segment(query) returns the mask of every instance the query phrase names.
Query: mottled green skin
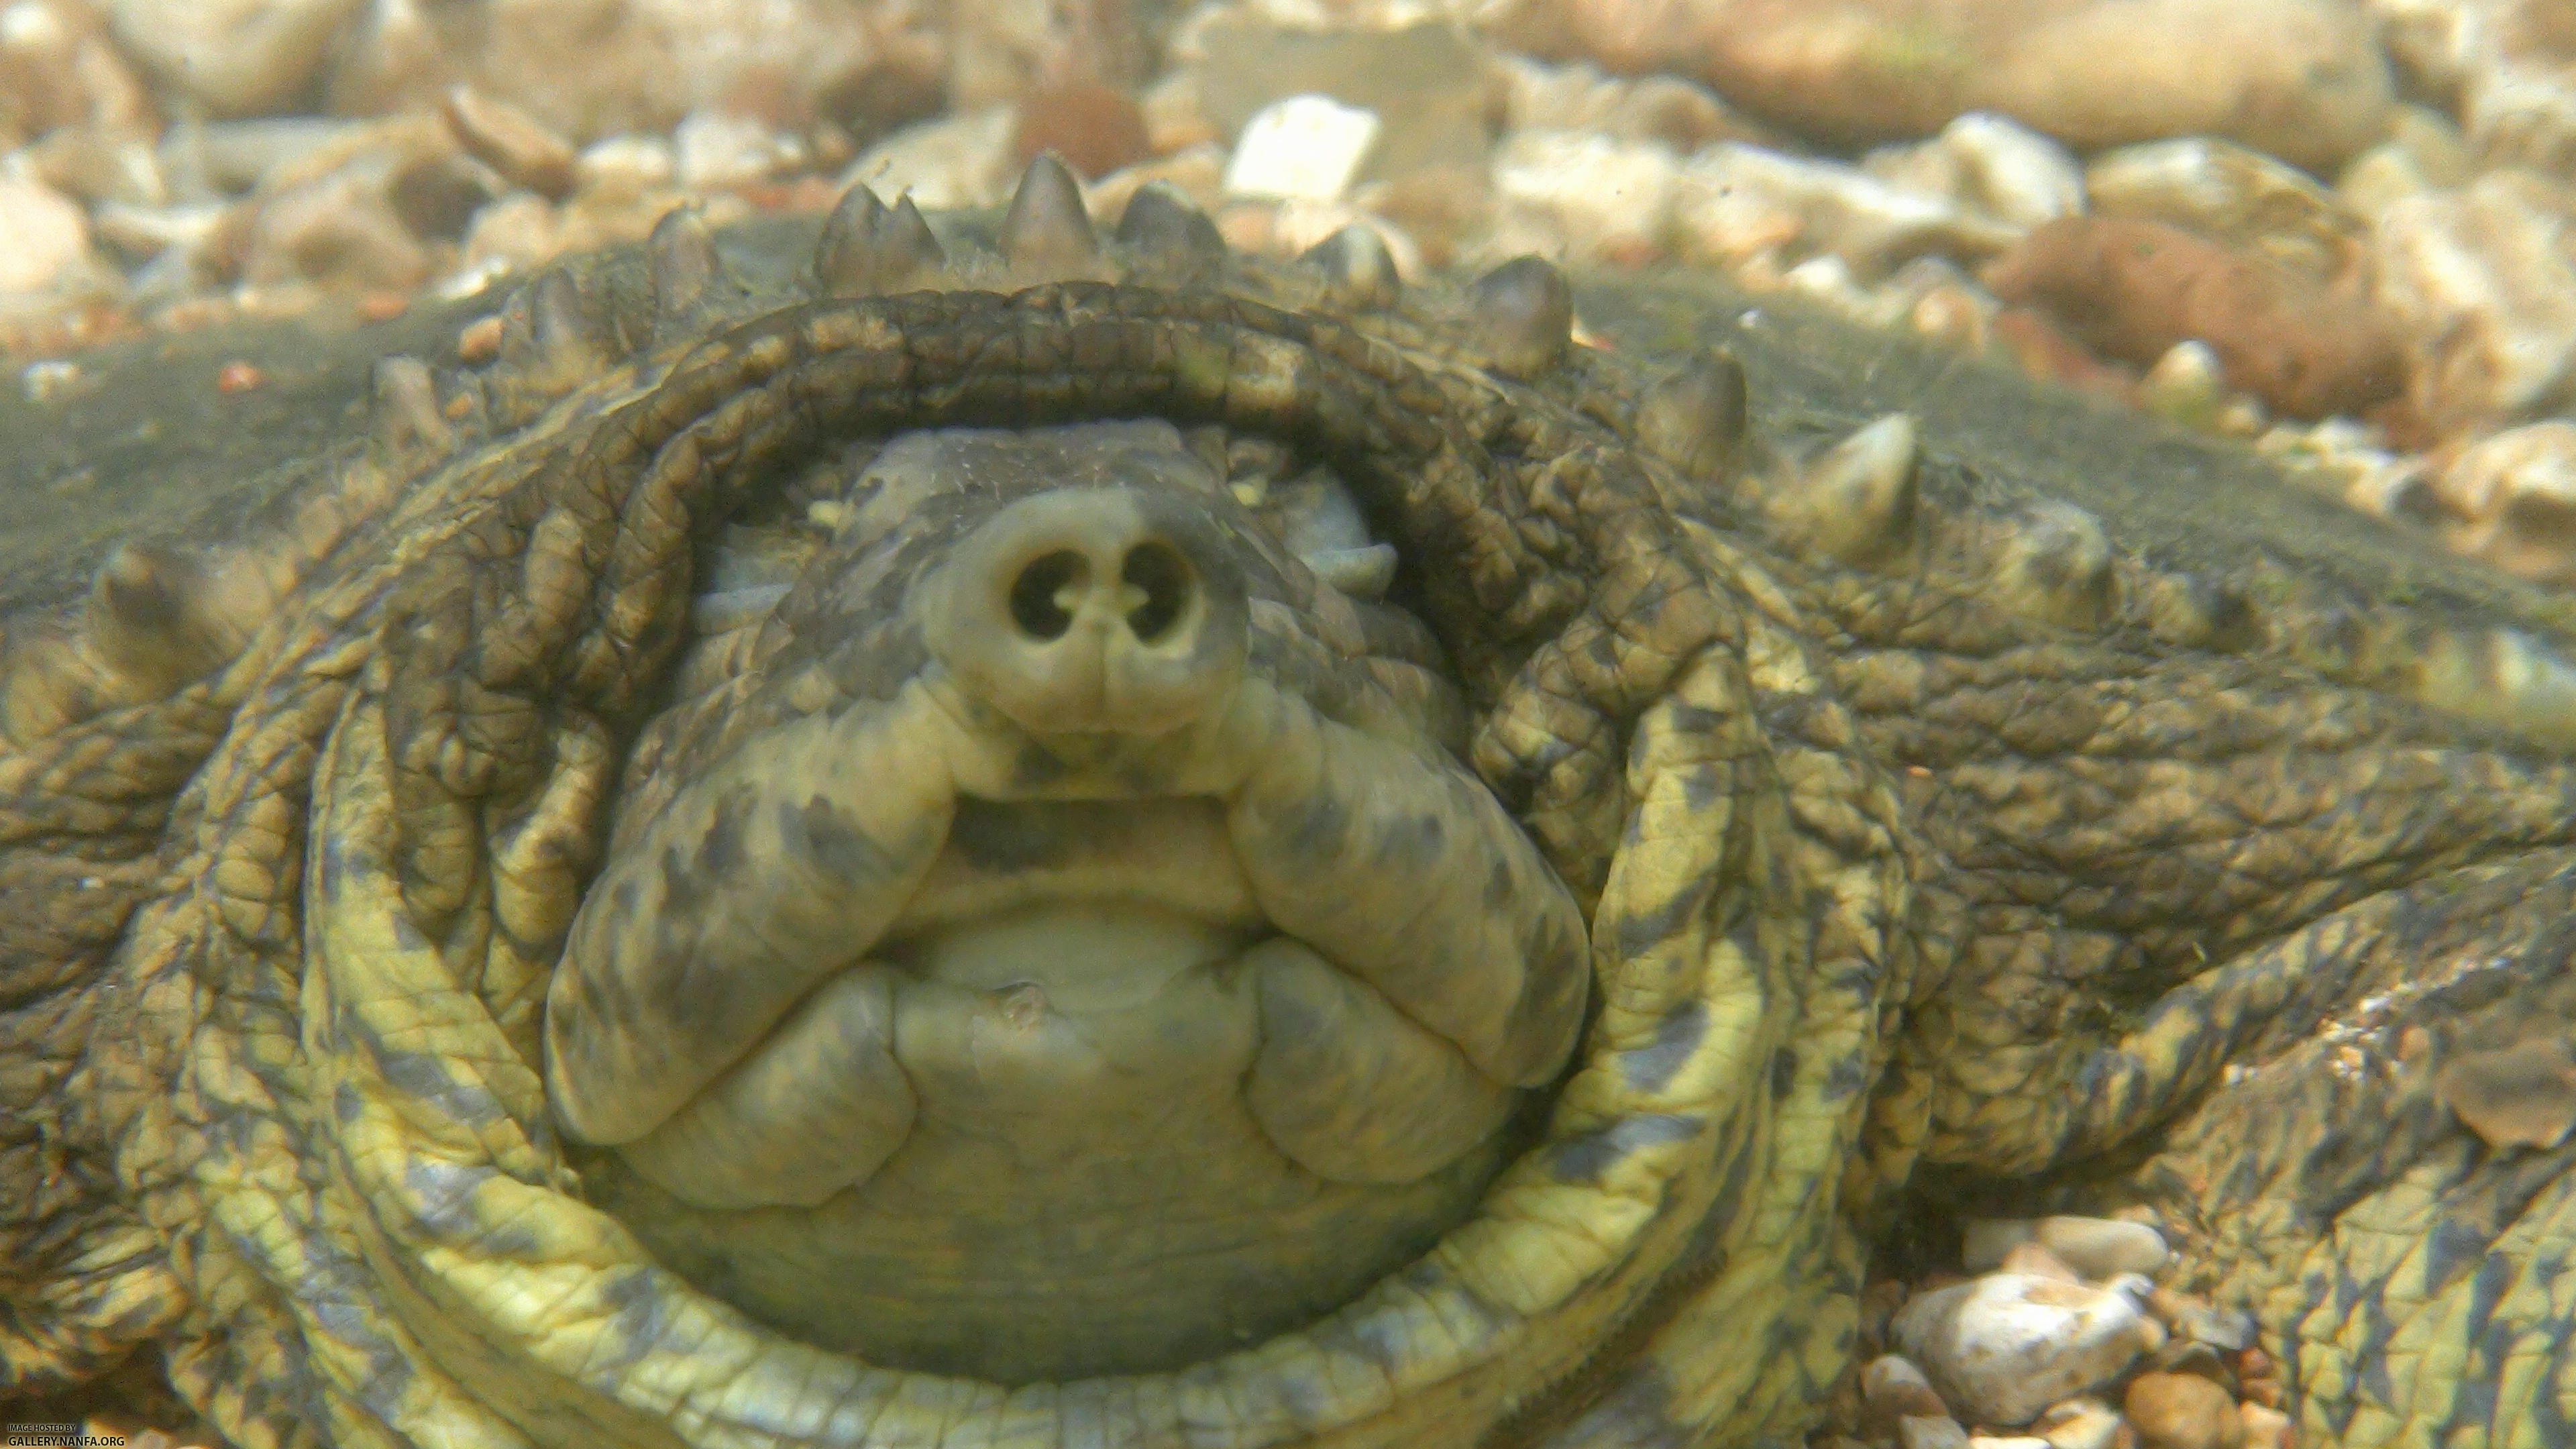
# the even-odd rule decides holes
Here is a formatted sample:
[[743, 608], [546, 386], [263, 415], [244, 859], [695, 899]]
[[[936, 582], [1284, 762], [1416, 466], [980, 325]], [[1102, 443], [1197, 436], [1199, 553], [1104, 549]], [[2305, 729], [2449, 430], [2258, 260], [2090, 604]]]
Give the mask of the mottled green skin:
[[[1398, 1277], [1441, 1327], [1381, 1316], [1173, 1381], [994, 1389], [903, 1383], [746, 1336], [641, 1271], [544, 1279], [555, 1265], [625, 1263], [615, 1229], [557, 1206], [577, 1192], [529, 1064], [544, 970], [599, 845], [590, 811], [670, 652], [671, 604], [636, 561], [687, 557], [686, 517], [734, 484], [722, 463], [652, 461], [658, 441], [695, 427], [719, 461], [771, 419], [760, 349], [818, 358], [891, 319], [943, 336], [940, 304], [825, 303], [767, 316], [707, 353], [538, 386], [506, 356], [456, 453], [315, 567], [245, 654], [208, 682], [79, 718], [0, 757], [0, 1248], [0, 1381], [38, 1387], [159, 1342], [178, 1388], [242, 1443], [781, 1442], [734, 1413], [791, 1380], [827, 1397], [807, 1443], [1115, 1442], [1256, 1444], [1745, 1445], [1788, 1442], [1820, 1421], [1852, 1350], [1860, 1276], [1918, 1185], [1941, 1196], [2158, 1206], [2176, 1228], [2187, 1280], [2255, 1310], [2309, 1432], [2345, 1446], [2569, 1441], [2576, 1146], [2488, 1148], [2435, 1090], [2445, 1064], [2575, 1027], [2576, 772], [2566, 762], [2569, 607], [2331, 508], [2241, 453], [1814, 317], [1685, 282], [1593, 284], [1579, 305], [1615, 352], [1489, 378], [1472, 300], [1341, 329], [1299, 320], [1313, 285], [1241, 272], [1227, 285], [1289, 309], [1201, 319], [1269, 340], [1194, 383], [1183, 410], [1330, 432], [1419, 574], [1413, 595], [1479, 713], [1470, 758], [1592, 913], [1600, 1009], [1546, 1140], [1506, 1175], [1474, 1242]], [[1799, 473], [1774, 455], [1892, 409], [1921, 421], [1921, 496], [1866, 550], [1810, 557]], [[1760, 444], [1668, 462], [1634, 441], [1657, 351], [1723, 338], [1746, 360]], [[576, 266], [586, 314], [681, 343], [797, 299], [807, 237], [784, 227], [731, 239], [725, 295], [642, 329], [637, 258]], [[204, 541], [230, 509], [174, 514], [140, 473], [117, 473], [114, 526], [73, 488], [8, 544], [50, 565], [12, 603], [63, 599], [118, 536]], [[228, 459], [191, 475], [262, 498], [294, 495], [314, 438], [190, 432], [147, 444]], [[1200, 317], [1165, 278], [1155, 292], [1045, 295], [999, 335], [1039, 337], [1068, 317]], [[356, 421], [354, 372], [278, 370], [266, 405]], [[77, 418], [119, 416], [164, 373], [112, 364]], [[11, 462], [47, 478], [91, 447], [75, 424]], [[996, 417], [1080, 415], [1080, 381], [998, 406]], [[1286, 411], [1220, 395], [1294, 374]], [[425, 466], [354, 434], [327, 454]], [[513, 1299], [514, 1274], [568, 1286], [540, 1307]], [[432, 361], [464, 313], [417, 320]]]

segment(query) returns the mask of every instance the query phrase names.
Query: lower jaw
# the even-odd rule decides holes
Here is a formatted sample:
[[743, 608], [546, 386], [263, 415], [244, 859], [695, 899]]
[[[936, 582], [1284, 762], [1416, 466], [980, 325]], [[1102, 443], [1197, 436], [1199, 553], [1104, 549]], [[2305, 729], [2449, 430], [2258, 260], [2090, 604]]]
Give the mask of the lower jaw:
[[1209, 1125], [1189, 1159], [1143, 1164], [1094, 1161], [1078, 1182], [1029, 1181], [970, 1196], [941, 1181], [937, 1132], [905, 1147], [872, 1182], [811, 1209], [702, 1210], [677, 1201], [604, 1153], [583, 1168], [593, 1203], [623, 1220], [660, 1262], [707, 1292], [794, 1339], [886, 1367], [1013, 1385], [1176, 1370], [1315, 1322], [1420, 1255], [1470, 1213], [1515, 1144], [1507, 1131], [1425, 1180], [1393, 1187], [1330, 1183], [1280, 1158], [1248, 1121]]

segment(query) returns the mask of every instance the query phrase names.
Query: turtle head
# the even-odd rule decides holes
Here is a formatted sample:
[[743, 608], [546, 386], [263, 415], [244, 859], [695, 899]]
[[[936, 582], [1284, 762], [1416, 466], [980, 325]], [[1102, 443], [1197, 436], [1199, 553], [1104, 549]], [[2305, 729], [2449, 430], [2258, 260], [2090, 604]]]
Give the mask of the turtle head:
[[762, 1321], [871, 1361], [1013, 1383], [1169, 1369], [1321, 1317], [1424, 1250], [1472, 1211], [1533, 1099], [1561, 1073], [1584, 1013], [1590, 953], [1575, 899], [1455, 748], [1465, 710], [1428, 629], [1383, 598], [1395, 561], [1330, 468], [1145, 421], [904, 433], [824, 470], [800, 529], [743, 533], [712, 574], [786, 577], [760, 624], [709, 632], [680, 671], [691, 692], [664, 711], [633, 756], [607, 863], [577, 918], [547, 1009], [548, 1088], [570, 1135], [600, 1147], [593, 1191], [667, 1263]]

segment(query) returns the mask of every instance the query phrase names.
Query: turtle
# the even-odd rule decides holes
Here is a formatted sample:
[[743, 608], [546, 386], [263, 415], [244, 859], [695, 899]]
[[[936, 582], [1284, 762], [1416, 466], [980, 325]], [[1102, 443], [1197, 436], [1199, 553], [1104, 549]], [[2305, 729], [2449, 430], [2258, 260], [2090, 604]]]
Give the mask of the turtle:
[[683, 209], [641, 246], [562, 261], [405, 334], [364, 333], [250, 424], [193, 427], [173, 386], [148, 507], [105, 508], [140, 454], [89, 436], [75, 521], [19, 534], [0, 684], [0, 1388], [46, 1393], [149, 1354], [181, 1399], [238, 1446], [1749, 1446], [1796, 1444], [1848, 1408], [1868, 1279], [1942, 1213], [1993, 1205], [2158, 1213], [2189, 1283], [2250, 1312], [2312, 1437], [2360, 1446], [2574, 1443], [2576, 610], [2304, 493], [2256, 456], [1702, 279], [1580, 280], [1528, 256], [1471, 278], [1407, 278], [1365, 226], [1281, 264], [1239, 255], [1177, 191], [1146, 187], [1104, 233], [1062, 163], [1040, 156], [1001, 213], [933, 216], [854, 187], [826, 217], [717, 232]]

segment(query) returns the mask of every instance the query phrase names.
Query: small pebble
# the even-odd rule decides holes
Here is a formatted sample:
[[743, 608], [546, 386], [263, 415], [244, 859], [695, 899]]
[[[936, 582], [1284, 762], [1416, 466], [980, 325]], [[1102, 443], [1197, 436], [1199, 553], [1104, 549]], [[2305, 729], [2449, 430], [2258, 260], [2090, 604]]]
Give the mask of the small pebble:
[[2045, 1410], [2034, 1425], [2051, 1449], [2113, 1449], [2122, 1434], [2124, 1422], [2119, 1413], [2103, 1400], [2088, 1397], [2064, 1401]]
[[658, 136], [631, 134], [610, 137], [584, 148], [575, 159], [575, 186], [580, 192], [628, 199], [669, 184], [677, 172], [677, 159], [671, 144]]
[[1224, 176], [1225, 191], [1238, 196], [1329, 202], [1341, 199], [1378, 141], [1381, 125], [1375, 112], [1341, 103], [1326, 95], [1309, 94], [1285, 98], [1255, 114], [1245, 126]]
[[2026, 228], [2086, 210], [2085, 175], [2060, 144], [2001, 115], [1974, 111], [1950, 121], [1935, 138], [1915, 145], [1883, 148], [1866, 155], [1861, 166], [1869, 174], [1909, 190], [1953, 200], [2011, 227]]
[[1547, 130], [1514, 132], [1498, 146], [1491, 168], [1496, 201], [1518, 215], [1510, 219], [1544, 234], [1571, 261], [1636, 265], [1651, 261], [1662, 255], [1673, 206], [1679, 158], [1660, 142], [1624, 142], [1603, 136], [1570, 131]]
[[2127, 1368], [2163, 1334], [2126, 1293], [2019, 1275], [1996, 1274], [1915, 1297], [1896, 1317], [1891, 1330], [1899, 1348], [1924, 1369], [1948, 1402], [1984, 1424], [2027, 1425], [2046, 1407], [2109, 1380]]
[[2108, 1218], [2062, 1215], [2038, 1219], [1972, 1219], [1964, 1226], [1963, 1263], [1970, 1273], [1986, 1272], [2003, 1265], [2007, 1253], [2017, 1246], [2035, 1243], [2082, 1277], [2093, 1280], [2110, 1279], [2125, 1274], [2151, 1275], [2163, 1268], [2169, 1253], [2161, 1233], [2147, 1224]]
[[806, 158], [802, 142], [776, 133], [762, 120], [715, 110], [701, 110], [682, 119], [672, 134], [678, 181], [685, 187], [698, 190], [752, 184], [800, 167]]
[[1862, 1398], [1874, 1421], [1886, 1425], [1907, 1417], [1946, 1417], [1949, 1408], [1917, 1365], [1900, 1355], [1888, 1354], [1872, 1360], [1861, 1373]]
[[1764, 255], [1793, 260], [1819, 253], [1836, 255], [1861, 274], [1879, 275], [1914, 257], [1936, 254], [1971, 260], [1989, 257], [2011, 245], [2018, 231], [1946, 198], [1925, 195], [1885, 182], [1855, 167], [1796, 157], [1741, 143], [1723, 142], [1702, 149], [1686, 160], [1677, 179], [1675, 228], [1682, 251], [1696, 259], [1734, 265]]
[[2215, 351], [2230, 383], [2299, 418], [2359, 412], [2396, 394], [2405, 382], [2404, 360], [2393, 336], [2355, 299], [2260, 257], [2165, 223], [2122, 217], [2065, 218], [2035, 229], [1984, 273], [1985, 282], [2003, 299], [2044, 309], [2107, 356], [2150, 365], [2181, 340], [2199, 339]]
[[256, 366], [244, 360], [231, 360], [222, 364], [217, 372], [216, 385], [218, 392], [229, 395], [241, 393], [257, 389], [264, 384], [264, 376]]
[[2002, 1261], [1998, 1266], [2000, 1271], [2072, 1283], [2082, 1282], [2082, 1275], [2040, 1242], [2033, 1241], [2016, 1244], [2006, 1252]]
[[556, 200], [571, 192], [578, 178], [577, 153], [568, 141], [517, 106], [480, 94], [467, 85], [452, 86], [443, 97], [443, 113], [462, 146], [514, 184]]
[[498, 314], [477, 319], [460, 330], [457, 345], [460, 360], [470, 365], [489, 361], [498, 355], [503, 329], [503, 320]]
[[1971, 1434], [1967, 1439], [1968, 1449], [2052, 1449], [2046, 1439], [2034, 1436], [2000, 1436]]
[[2244, 1425], [2244, 1449], [2295, 1449], [2295, 1431], [2292, 1421], [2277, 1409], [2248, 1401], [2238, 1405], [2238, 1414]]
[[2151, 1290], [2147, 1298], [2148, 1307], [2181, 1337], [2231, 1353], [2252, 1347], [2257, 1328], [2251, 1316], [2241, 1310], [2220, 1308], [2197, 1296], [2159, 1287]]
[[1968, 1449], [1969, 1440], [1965, 1430], [1953, 1419], [1945, 1415], [1906, 1417], [1898, 1421], [1897, 1438], [1900, 1449]]
[[2323, 282], [2347, 270], [2357, 258], [2365, 235], [2364, 223], [2335, 195], [2299, 169], [2241, 145], [2208, 137], [2188, 137], [2121, 148], [2093, 159], [2084, 172], [2084, 185], [2096, 212], [2171, 223], [2252, 252]]
[[863, 181], [889, 201], [907, 191], [924, 211], [994, 205], [1006, 198], [1016, 177], [1012, 146], [1017, 121], [1013, 107], [997, 106], [983, 110], [949, 115], [904, 127], [868, 148], [840, 175], [840, 188]]
[[2141, 1449], [2242, 1449], [2246, 1428], [2233, 1400], [2222, 1387], [2206, 1378], [2190, 1374], [2148, 1372], [2133, 1379], [2125, 1396], [2126, 1418], [2139, 1436]]
[[2172, 346], [2150, 369], [2139, 385], [2139, 404], [2148, 411], [2180, 425], [2204, 431], [2216, 431], [2218, 418], [2227, 400], [2222, 367], [2214, 352], [2203, 342], [2189, 338]]
[[0, 250], [0, 293], [43, 290], [72, 275], [88, 256], [88, 227], [84, 212], [77, 204], [36, 182], [0, 173], [0, 234], [9, 240]]
[[2512, 423], [2552, 412], [2576, 390], [2576, 259], [2564, 242], [2576, 219], [2576, 191], [2532, 173], [2510, 170], [2484, 174], [2463, 189], [2406, 196], [2378, 217], [2371, 240], [2372, 299], [2405, 341], [2410, 403], [2433, 429], [2445, 434]]

